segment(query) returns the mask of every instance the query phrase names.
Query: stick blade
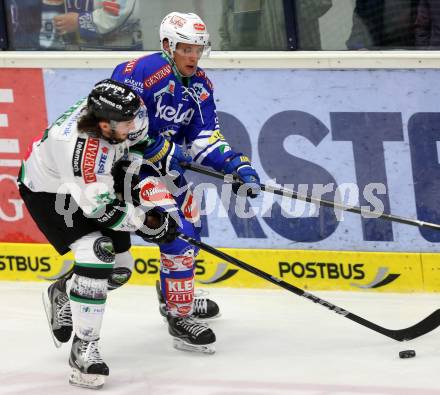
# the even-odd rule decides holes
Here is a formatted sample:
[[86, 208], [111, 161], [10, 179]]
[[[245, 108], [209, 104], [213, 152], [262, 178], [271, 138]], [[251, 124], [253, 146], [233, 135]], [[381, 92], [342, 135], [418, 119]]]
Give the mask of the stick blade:
[[398, 341], [408, 341], [417, 338], [426, 334], [430, 332], [440, 326], [440, 309], [437, 309], [432, 313], [421, 321], [410, 327], [398, 330], [390, 330], [390, 337], [391, 337]]

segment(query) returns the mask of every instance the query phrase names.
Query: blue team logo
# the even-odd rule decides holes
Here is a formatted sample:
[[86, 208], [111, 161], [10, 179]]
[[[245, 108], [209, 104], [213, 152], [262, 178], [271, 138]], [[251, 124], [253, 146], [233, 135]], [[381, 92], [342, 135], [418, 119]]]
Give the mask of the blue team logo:
[[194, 82], [193, 87], [200, 101], [202, 102], [207, 99], [210, 95], [209, 93], [202, 83], [195, 83]]

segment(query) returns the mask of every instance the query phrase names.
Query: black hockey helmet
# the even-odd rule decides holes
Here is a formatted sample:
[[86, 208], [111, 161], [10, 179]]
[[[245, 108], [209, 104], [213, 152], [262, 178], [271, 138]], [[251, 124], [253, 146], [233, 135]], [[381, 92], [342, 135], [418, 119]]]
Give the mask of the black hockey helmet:
[[132, 120], [135, 116], [142, 104], [140, 97], [130, 88], [119, 82], [109, 79], [105, 79], [97, 83], [96, 83], [88, 98], [87, 105], [89, 110], [96, 118], [119, 122]]

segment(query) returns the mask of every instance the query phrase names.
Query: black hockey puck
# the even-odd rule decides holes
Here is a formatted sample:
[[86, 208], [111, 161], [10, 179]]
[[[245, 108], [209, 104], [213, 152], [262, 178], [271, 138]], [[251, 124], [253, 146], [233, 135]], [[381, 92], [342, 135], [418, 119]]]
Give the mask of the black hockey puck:
[[399, 357], [402, 358], [412, 358], [416, 356], [416, 354], [415, 350], [404, 350], [399, 352]]

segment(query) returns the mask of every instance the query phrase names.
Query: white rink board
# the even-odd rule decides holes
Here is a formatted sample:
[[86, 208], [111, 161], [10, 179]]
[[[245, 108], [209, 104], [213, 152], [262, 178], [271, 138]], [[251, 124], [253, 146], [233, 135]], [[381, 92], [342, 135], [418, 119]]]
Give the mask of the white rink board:
[[[110, 377], [101, 393], [112, 395], [121, 394], [238, 395], [436, 395], [440, 393], [438, 370], [440, 351], [439, 330], [407, 343], [398, 343], [285, 291], [266, 291], [217, 289], [210, 294], [221, 306], [222, 316], [211, 324], [217, 336], [217, 354], [210, 356], [181, 352], [173, 349], [165, 324], [158, 313], [154, 287], [128, 286], [109, 295], [109, 301], [102, 332], [102, 354], [110, 369]], [[1, 321], [0, 344], [1, 355], [0, 372], [0, 395], [88, 394], [87, 390], [71, 387], [68, 383], [69, 368], [67, 363], [69, 347], [55, 348], [50, 337], [41, 302], [41, 291], [48, 285], [43, 283], [18, 283], [0, 282], [0, 311]], [[381, 325], [391, 328], [401, 328], [409, 326], [425, 317], [439, 306], [439, 296], [422, 294], [417, 295], [391, 294], [384, 295], [334, 292], [325, 292], [319, 296]], [[416, 358], [404, 360], [398, 358], [398, 352], [405, 349], [416, 349]]]

